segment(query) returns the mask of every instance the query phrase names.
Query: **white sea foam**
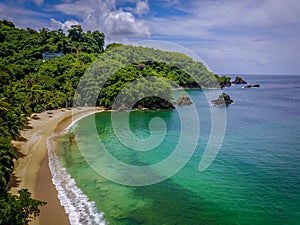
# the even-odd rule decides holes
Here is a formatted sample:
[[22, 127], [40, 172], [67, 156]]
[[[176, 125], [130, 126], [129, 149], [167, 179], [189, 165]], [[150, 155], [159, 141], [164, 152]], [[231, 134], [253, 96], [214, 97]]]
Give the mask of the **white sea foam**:
[[80, 117], [72, 121], [72, 123], [64, 129], [65, 132], [69, 130], [71, 128], [80, 120], [86, 117], [99, 112], [103, 112], [101, 111], [94, 111], [87, 113]]
[[52, 176], [52, 180], [58, 192], [58, 197], [62, 206], [63, 206], [65, 210], [68, 215], [71, 225], [105, 225], [107, 224], [104, 218], [104, 213], [98, 211], [96, 207], [95, 202], [89, 200], [88, 198], [76, 184], [75, 180], [70, 176], [60, 162], [57, 154], [53, 152], [54, 140], [53, 142], [54, 134], [48, 138], [47, 143], [48, 148], [49, 164], [50, 169]]

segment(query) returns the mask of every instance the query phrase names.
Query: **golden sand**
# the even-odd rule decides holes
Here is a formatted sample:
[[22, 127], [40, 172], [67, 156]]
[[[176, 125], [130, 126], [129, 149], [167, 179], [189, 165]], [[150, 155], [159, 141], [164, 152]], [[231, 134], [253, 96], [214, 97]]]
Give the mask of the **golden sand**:
[[26, 129], [21, 132], [21, 136], [27, 139], [27, 141], [13, 141], [13, 145], [26, 156], [15, 161], [15, 169], [13, 173], [19, 182], [17, 187], [11, 187], [11, 193], [16, 195], [19, 189], [27, 189], [32, 193], [32, 197], [39, 200], [47, 202], [47, 205], [40, 208], [41, 212], [39, 217], [30, 223], [33, 225], [51, 225], [55, 224], [60, 225], [70, 225], [68, 217], [63, 208], [60, 204], [55, 187], [52, 182], [52, 178], [48, 164], [48, 160], [47, 141], [48, 137], [55, 133], [59, 132], [67, 127], [72, 121], [92, 112], [100, 111], [103, 109], [92, 107], [85, 108], [67, 109], [54, 110], [32, 115], [29, 119], [29, 125], [33, 129]]

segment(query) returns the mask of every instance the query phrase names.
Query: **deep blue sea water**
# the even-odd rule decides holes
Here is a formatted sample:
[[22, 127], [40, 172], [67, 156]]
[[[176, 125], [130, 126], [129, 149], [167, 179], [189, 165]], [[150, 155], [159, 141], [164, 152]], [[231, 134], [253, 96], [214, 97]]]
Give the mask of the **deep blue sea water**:
[[[198, 171], [198, 167], [209, 138], [211, 126], [211, 116], [208, 104], [202, 90], [185, 90], [193, 101], [199, 114], [200, 121], [188, 121], [201, 127], [197, 146], [190, 160], [177, 174], [157, 184], [135, 187], [117, 184], [99, 175], [84, 159], [83, 154], [97, 169], [104, 165], [115, 169], [112, 176], [127, 179], [127, 171], [120, 171], [115, 164], [106, 165], [103, 146], [98, 145], [99, 139], [114, 157], [125, 163], [138, 166], [155, 164], [167, 158], [174, 150], [179, 141], [181, 128], [180, 117], [177, 111], [145, 112], [130, 112], [130, 129], [137, 138], [146, 138], [150, 136], [149, 121], [156, 117], [162, 118], [167, 126], [167, 133], [162, 143], [151, 151], [145, 152], [132, 151], [124, 146], [117, 138], [111, 124], [111, 112], [105, 112], [86, 117], [75, 124], [73, 130], [76, 135], [79, 146], [68, 143], [68, 134], [58, 139], [59, 161], [66, 170], [63, 172], [55, 157], [51, 156], [50, 163], [53, 173], [57, 175], [54, 179], [60, 188], [60, 198], [73, 219], [71, 224], [126, 224], [130, 225], [141, 224], [256, 224], [299, 224], [300, 216], [300, 76], [273, 76], [249, 75], [242, 77], [251, 84], [261, 84], [260, 88], [245, 89], [238, 85], [223, 89], [235, 102], [226, 107], [227, 120], [225, 136], [221, 148], [212, 164], [203, 172]], [[119, 132], [126, 140], [131, 138], [123, 127], [119, 127]], [[156, 128], [156, 138], [160, 137], [160, 128]], [[185, 107], [181, 109], [188, 113], [192, 108]], [[175, 91], [174, 95], [178, 96], [181, 91]], [[96, 125], [97, 132], [90, 128]]]

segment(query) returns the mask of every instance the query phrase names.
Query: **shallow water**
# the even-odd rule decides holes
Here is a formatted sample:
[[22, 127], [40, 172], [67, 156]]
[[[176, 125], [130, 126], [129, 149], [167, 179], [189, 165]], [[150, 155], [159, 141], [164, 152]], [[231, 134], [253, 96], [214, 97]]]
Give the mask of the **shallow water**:
[[[144, 139], [150, 136], [149, 122], [156, 117], [162, 118], [167, 126], [167, 133], [161, 144], [151, 151], [134, 151], [125, 147], [117, 138], [112, 127], [110, 112], [99, 113], [84, 118], [73, 126], [79, 146], [69, 143], [67, 135], [59, 138], [58, 145], [60, 163], [71, 176], [65, 182], [73, 178], [76, 184], [69, 185], [72, 190], [76, 185], [80, 188], [73, 194], [68, 194], [70, 199], [81, 197], [82, 201], [70, 201], [66, 204], [80, 221], [81, 217], [88, 218], [89, 224], [98, 224], [103, 221], [102, 214], [95, 212], [93, 201], [99, 212], [104, 212], [104, 218], [110, 224], [240, 224], [297, 224], [300, 220], [299, 210], [300, 206], [300, 138], [300, 76], [243, 76], [251, 84], [259, 83], [261, 88], [243, 89], [239, 84], [223, 90], [234, 100], [234, 104], [227, 107], [227, 128], [222, 147], [212, 164], [203, 172], [198, 171], [198, 166], [210, 136], [211, 120], [209, 106], [203, 93], [199, 90], [186, 90], [194, 102], [200, 118], [200, 136], [197, 146], [190, 160], [177, 174], [162, 182], [153, 185], [134, 187], [117, 184], [99, 175], [87, 162], [92, 163], [96, 170], [105, 167], [112, 168], [110, 176], [124, 180], [133, 179], [128, 171], [120, 170], [118, 166], [107, 162], [104, 154], [106, 150], [117, 159], [130, 165], [143, 166], [158, 163], [167, 158], [174, 150], [180, 139], [181, 131], [180, 117], [177, 111], [145, 112], [130, 112], [130, 129], [136, 137]], [[119, 135], [128, 140], [132, 138], [124, 127], [118, 126]], [[160, 139], [164, 132], [163, 127], [155, 129], [154, 136]], [[69, 176], [59, 172], [62, 168], [52, 171], [62, 176], [55, 178], [59, 180]], [[153, 174], [164, 175], [159, 171], [153, 170]], [[183, 110], [188, 112], [192, 109], [184, 106]], [[198, 125], [191, 116], [191, 124]], [[81, 208], [89, 198], [89, 202], [85, 208]], [[69, 190], [61, 190], [63, 196]], [[179, 95], [180, 91], [175, 91], [174, 95]], [[91, 129], [94, 125], [97, 130]]]

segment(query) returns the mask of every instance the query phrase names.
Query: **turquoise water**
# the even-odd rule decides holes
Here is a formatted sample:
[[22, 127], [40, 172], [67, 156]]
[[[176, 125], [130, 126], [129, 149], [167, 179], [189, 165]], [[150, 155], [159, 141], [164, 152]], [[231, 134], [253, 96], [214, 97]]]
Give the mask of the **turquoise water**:
[[[174, 150], [179, 141], [181, 128], [180, 118], [177, 110], [171, 111], [157, 111], [143, 112], [135, 111], [130, 113], [130, 129], [136, 137], [144, 139], [150, 137], [149, 123], [154, 117], [161, 117], [167, 125], [167, 133], [164, 137], [162, 143], [150, 151], [145, 152], [129, 150], [117, 138], [112, 127], [110, 111], [86, 117], [76, 123], [73, 129], [80, 147], [68, 141], [68, 135], [59, 138], [58, 143], [60, 161], [85, 195], [96, 204], [97, 210], [104, 213], [104, 220], [110, 224], [171, 224], [299, 224], [300, 218], [300, 138], [300, 76], [252, 76], [243, 77], [251, 84], [260, 83], [262, 88], [248, 89], [242, 89], [239, 84], [223, 90], [236, 102], [227, 107], [227, 125], [225, 137], [221, 149], [212, 164], [203, 173], [198, 170], [199, 163], [203, 154], [209, 138], [211, 124], [210, 111], [202, 90], [187, 90], [195, 105], [199, 114], [200, 122], [200, 136], [196, 149], [188, 163], [175, 175], [164, 181], [153, 185], [134, 187], [117, 184], [99, 175], [84, 159], [83, 155], [93, 162], [97, 170], [97, 163], [116, 169], [113, 176], [120, 178], [129, 179], [127, 171], [120, 171], [116, 165], [106, 163], [103, 145], [117, 159], [125, 163], [138, 166], [151, 165], [166, 159]], [[131, 139], [121, 125], [118, 129], [125, 139]], [[163, 129], [158, 128], [154, 131], [157, 136], [164, 135]], [[87, 210], [80, 210], [90, 215], [92, 221], [96, 214]], [[191, 107], [184, 107], [183, 110], [189, 113]], [[97, 132], [90, 128], [96, 125]], [[79, 198], [74, 194], [68, 198]], [[196, 126], [197, 121], [190, 121]], [[89, 224], [99, 224], [94, 221]], [[178, 95], [180, 90], [173, 94]], [[122, 117], [122, 113], [116, 115]], [[103, 146], [99, 145], [100, 140]]]

